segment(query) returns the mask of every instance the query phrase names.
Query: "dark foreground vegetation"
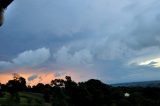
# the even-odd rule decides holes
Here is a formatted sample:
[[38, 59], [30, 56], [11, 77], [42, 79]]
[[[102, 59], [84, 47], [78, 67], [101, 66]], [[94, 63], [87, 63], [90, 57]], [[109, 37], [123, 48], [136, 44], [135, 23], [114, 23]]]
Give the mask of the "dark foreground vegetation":
[[30, 86], [26, 86], [26, 81], [24, 78], [20, 77], [14, 77], [14, 79], [13, 80], [9, 80], [7, 84], [1, 84], [0, 99], [0, 106], [160, 106], [160, 88], [152, 87], [113, 87], [109, 85], [105, 84], [98, 80], [94, 79], [89, 80], [85, 82], [81, 82], [77, 83], [72, 80], [70, 76], [66, 76], [66, 80], [60, 79], [58, 79], [52, 80], [50, 84], [45, 84], [40, 83], [35, 86], [31, 87]]

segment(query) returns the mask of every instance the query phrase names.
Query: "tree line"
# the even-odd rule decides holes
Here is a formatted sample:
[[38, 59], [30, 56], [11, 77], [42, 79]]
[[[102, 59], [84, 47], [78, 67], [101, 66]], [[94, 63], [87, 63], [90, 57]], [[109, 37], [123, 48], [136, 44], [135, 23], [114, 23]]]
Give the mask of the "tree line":
[[15, 75], [13, 79], [14, 80], [10, 80], [5, 84], [0, 84], [1, 86], [1, 92], [9, 92], [10, 96], [14, 98], [15, 102], [19, 103], [20, 99], [18, 93], [20, 92], [39, 93], [43, 94], [44, 101], [52, 104], [52, 106], [160, 106], [160, 88], [156, 87], [114, 87], [110, 85], [104, 83], [99, 80], [95, 79], [91, 79], [87, 81], [83, 82], [80, 82], [76, 83], [76, 82], [72, 80], [70, 76], [66, 76], [65, 79], [56, 79], [52, 80], [49, 84], [38, 83], [38, 84], [31, 87], [26, 85], [26, 80], [22, 77], [17, 76]]

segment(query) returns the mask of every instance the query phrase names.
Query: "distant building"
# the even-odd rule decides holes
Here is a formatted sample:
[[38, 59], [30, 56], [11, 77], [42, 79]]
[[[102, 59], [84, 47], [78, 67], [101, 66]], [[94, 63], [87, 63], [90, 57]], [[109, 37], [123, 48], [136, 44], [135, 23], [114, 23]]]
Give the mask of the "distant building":
[[130, 94], [126, 92], [127, 93], [124, 93], [125, 98], [126, 97], [130, 97]]

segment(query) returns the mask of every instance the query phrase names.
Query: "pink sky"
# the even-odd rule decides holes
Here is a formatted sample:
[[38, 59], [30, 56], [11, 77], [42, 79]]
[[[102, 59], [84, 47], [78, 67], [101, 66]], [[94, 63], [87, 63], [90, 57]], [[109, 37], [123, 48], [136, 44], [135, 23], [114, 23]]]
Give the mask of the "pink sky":
[[[60, 78], [64, 79], [66, 75], [67, 76], [71, 76], [73, 78], [71, 79], [77, 82], [87, 80], [86, 78], [88, 78], [89, 74], [85, 74], [87, 76], [85, 77], [84, 77], [84, 73], [77, 73], [76, 71], [72, 70], [65, 70], [65, 73], [61, 74], [63, 75], [57, 76], [56, 77], [55, 73], [50, 71], [50, 72], [39, 71], [35, 70], [26, 71], [25, 69], [17, 69], [20, 71], [9, 71], [2, 73], [0, 73], [0, 82], [3, 83], [7, 83], [7, 81], [13, 79], [13, 73], [17, 73], [21, 76], [25, 78], [27, 82], [27, 84], [32, 85], [34, 85], [38, 83], [42, 83], [47, 84], [48, 82], [48, 85], [51, 81], [52, 80], [58, 78], [56, 79]], [[38, 77], [35, 79], [31, 81], [28, 81], [28, 78], [33, 75], [37, 75]]]

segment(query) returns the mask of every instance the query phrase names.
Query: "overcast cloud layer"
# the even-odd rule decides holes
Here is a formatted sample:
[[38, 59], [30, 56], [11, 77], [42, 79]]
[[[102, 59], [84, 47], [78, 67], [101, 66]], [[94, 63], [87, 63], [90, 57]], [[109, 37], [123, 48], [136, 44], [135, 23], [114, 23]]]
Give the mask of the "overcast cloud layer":
[[[104, 82], [111, 83], [134, 81], [153, 80], [160, 80], [160, 72], [158, 67], [154, 67], [154, 61], [150, 64], [141, 66], [139, 63], [160, 57], [160, 1], [158, 0], [15, 0], [13, 4], [6, 10], [6, 18], [4, 26], [0, 30], [0, 70], [3, 72], [18, 68], [46, 69], [43, 71], [64, 72], [70, 69], [74, 70], [75, 73], [81, 73], [82, 77], [87, 78], [97, 78], [103, 80]], [[38, 75], [32, 75], [29, 79], [34, 79]]]

